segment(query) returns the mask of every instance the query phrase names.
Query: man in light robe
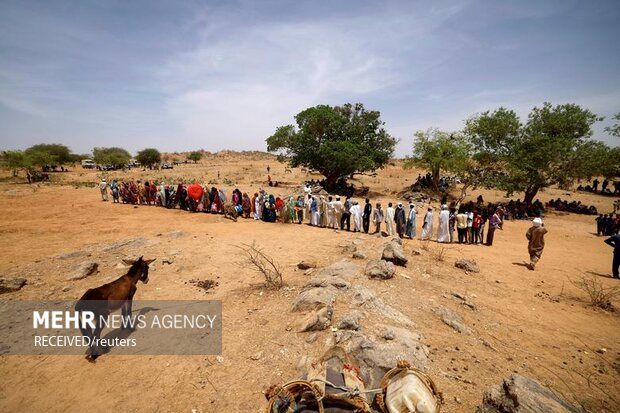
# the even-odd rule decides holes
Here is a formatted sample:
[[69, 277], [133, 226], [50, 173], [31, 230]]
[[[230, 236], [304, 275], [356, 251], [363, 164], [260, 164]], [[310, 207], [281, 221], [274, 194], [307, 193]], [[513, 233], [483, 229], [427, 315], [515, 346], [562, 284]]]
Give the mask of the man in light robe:
[[406, 235], [411, 239], [415, 238], [416, 234], [416, 221], [417, 213], [415, 205], [412, 202], [410, 205], [410, 209], [408, 215], [406, 229]]
[[528, 250], [530, 257], [530, 262], [527, 268], [533, 271], [537, 262], [538, 262], [541, 257], [545, 244], [544, 240], [544, 236], [547, 232], [547, 229], [545, 228], [541, 218], [535, 218], [532, 222], [532, 227], [529, 228], [526, 234], [526, 238], [528, 239]]
[[432, 207], [428, 207], [428, 209], [424, 217], [424, 220], [422, 230], [421, 239], [424, 240], [430, 240], [432, 232], [433, 226], [433, 209]]
[[308, 219], [308, 222], [311, 226], [312, 224], [313, 217], [312, 214], [312, 208], [311, 208], [313, 200], [313, 196], [310, 194], [307, 195], [306, 204], [306, 215]]
[[105, 179], [102, 179], [99, 185], [100, 193], [101, 193], [102, 201], [108, 201], [108, 196], [107, 189], [108, 185]]
[[337, 196], [334, 202], [333, 201], [334, 215], [334, 228], [339, 228], [342, 216], [343, 210], [344, 207], [342, 202], [341, 201], [340, 197]]
[[394, 217], [395, 219], [395, 210], [393, 207], [391, 201], [389, 204], [388, 202], [388, 207], [386, 210], [385, 223], [386, 221], [386, 232], [387, 232], [389, 236], [391, 236], [395, 235], [396, 231]]
[[350, 214], [353, 221], [354, 227], [353, 231], [356, 232], [361, 232], [362, 230], [362, 210], [360, 206], [357, 201], [352, 201], [352, 205], [350, 209]]
[[384, 214], [380, 203], [377, 203], [375, 208], [373, 212], [373, 221], [375, 224], [375, 234], [380, 233], [381, 229], [381, 225], [383, 222], [384, 218]]
[[311, 225], [315, 226], [319, 226], [320, 216], [319, 205], [316, 196], [313, 196], [312, 199], [310, 208], [311, 210]]
[[335, 215], [334, 202], [332, 196], [328, 196], [327, 211], [327, 227], [330, 228], [335, 228]]
[[328, 219], [327, 215], [328, 211], [327, 202], [325, 199], [325, 197], [321, 195], [320, 198], [319, 211], [320, 213], [319, 226], [323, 228], [327, 226]]
[[397, 207], [395, 211], [395, 216], [394, 220], [396, 225], [396, 229], [399, 237], [402, 238], [404, 234], [406, 225], [406, 217], [404, 208], [402, 203], [398, 203]]
[[441, 211], [439, 214], [438, 230], [437, 237], [437, 241], [441, 243], [450, 243], [449, 223], [450, 213], [446, 204], [441, 206]]

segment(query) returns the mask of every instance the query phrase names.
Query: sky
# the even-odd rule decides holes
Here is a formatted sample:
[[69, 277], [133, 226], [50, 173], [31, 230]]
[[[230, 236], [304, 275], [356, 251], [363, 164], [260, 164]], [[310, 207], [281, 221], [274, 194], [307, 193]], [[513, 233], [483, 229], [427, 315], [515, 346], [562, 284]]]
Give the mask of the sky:
[[512, 108], [525, 120], [530, 109], [545, 102], [581, 104], [607, 120], [597, 125], [594, 137], [618, 146], [620, 139], [609, 137], [602, 129], [620, 109], [620, 1], [543, 0], [523, 1], [343, 1], [217, 1], [105, 0], [57, 1], [1, 0], [0, 5], [0, 149], [21, 149], [40, 142], [66, 143], [75, 153], [89, 153], [95, 146], [121, 146], [133, 152], [149, 146], [165, 151], [206, 150], [266, 150], [265, 140], [280, 125], [294, 123], [294, 115], [309, 106], [361, 102], [369, 109], [379, 110], [388, 132], [399, 139], [396, 156], [410, 154], [414, 131], [435, 127], [451, 131], [460, 129], [469, 116], [502, 106]]

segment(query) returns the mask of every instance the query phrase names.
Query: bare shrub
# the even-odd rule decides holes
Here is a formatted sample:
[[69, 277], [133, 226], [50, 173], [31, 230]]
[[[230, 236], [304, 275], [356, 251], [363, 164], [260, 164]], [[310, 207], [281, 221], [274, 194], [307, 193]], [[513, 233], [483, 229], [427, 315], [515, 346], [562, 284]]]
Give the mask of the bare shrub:
[[572, 282], [573, 285], [587, 294], [590, 300], [590, 304], [595, 307], [607, 310], [613, 311], [614, 307], [612, 302], [615, 298], [620, 296], [620, 287], [616, 286], [610, 287], [606, 287], [598, 280], [594, 277], [584, 277]]
[[443, 262], [445, 261], [446, 249], [443, 247], [438, 247], [434, 248], [431, 254], [436, 261]]
[[283, 283], [283, 277], [279, 266], [272, 257], [268, 255], [253, 241], [252, 245], [246, 244], [242, 244], [237, 247], [244, 253], [244, 260], [238, 264], [243, 268], [247, 268], [248, 264], [253, 269], [264, 276], [266, 286], [271, 289], [278, 289], [282, 287]]

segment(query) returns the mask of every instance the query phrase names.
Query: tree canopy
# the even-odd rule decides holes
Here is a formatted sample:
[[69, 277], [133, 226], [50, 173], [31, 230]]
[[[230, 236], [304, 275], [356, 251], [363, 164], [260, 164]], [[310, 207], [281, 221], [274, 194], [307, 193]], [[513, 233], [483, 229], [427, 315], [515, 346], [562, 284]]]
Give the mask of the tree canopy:
[[122, 148], [116, 147], [99, 147], [93, 149], [93, 158], [94, 162], [100, 165], [111, 165], [118, 168], [124, 166], [130, 161], [131, 157], [130, 153], [126, 150]]
[[193, 151], [188, 154], [187, 159], [195, 162], [196, 163], [203, 157], [203, 153], [200, 151]]
[[375, 170], [385, 165], [393, 154], [396, 140], [387, 133], [378, 111], [366, 110], [361, 102], [354, 105], [348, 103], [341, 106], [320, 105], [306, 109], [296, 115], [296, 125], [287, 125], [278, 127], [273, 135], [266, 139], [268, 152], [279, 152], [288, 158], [292, 167], [305, 166], [316, 170], [325, 176], [327, 189], [333, 189], [339, 181], [353, 174]]
[[[474, 157], [490, 164], [501, 165], [504, 172], [488, 176], [487, 186], [493, 186], [511, 193], [521, 191], [525, 192], [525, 203], [531, 203], [539, 190], [555, 184], [565, 187], [576, 179], [592, 177], [603, 172], [609, 148], [601, 142], [590, 141], [593, 124], [601, 119], [587, 109], [575, 104], [552, 105], [546, 102], [540, 107], [534, 107], [523, 124], [514, 111], [503, 108], [477, 115], [467, 120], [463, 131], [467, 140], [472, 144]], [[605, 158], [599, 155], [604, 152]]]
[[471, 163], [471, 151], [469, 143], [458, 133], [449, 133], [433, 128], [426, 131], [417, 131], [414, 135], [413, 156], [406, 159], [404, 165], [406, 169], [415, 166], [420, 166], [428, 168], [432, 175], [434, 189], [437, 190], [442, 171], [448, 171], [459, 175], [466, 172]]
[[[25, 156], [30, 158], [38, 163], [36, 166], [51, 165], [62, 165], [74, 162], [74, 157], [67, 146], [60, 144], [38, 144], [30, 147], [24, 151]], [[39, 163], [45, 161], [45, 163], [41, 164]]]
[[620, 112], [614, 115], [612, 119], [616, 121], [612, 126], [605, 127], [604, 131], [608, 132], [611, 136], [617, 137], [620, 137]]
[[153, 148], [147, 148], [138, 152], [136, 156], [137, 161], [142, 165], [151, 168], [157, 164], [161, 162], [161, 154], [157, 149]]

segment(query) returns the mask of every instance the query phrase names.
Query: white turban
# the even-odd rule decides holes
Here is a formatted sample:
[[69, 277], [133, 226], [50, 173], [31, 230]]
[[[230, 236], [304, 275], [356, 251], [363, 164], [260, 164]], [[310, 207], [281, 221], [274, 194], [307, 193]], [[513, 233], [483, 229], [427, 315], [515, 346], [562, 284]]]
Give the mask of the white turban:
[[542, 219], [538, 217], [534, 219], [533, 219], [532, 223], [534, 227], [538, 227], [542, 225]]

